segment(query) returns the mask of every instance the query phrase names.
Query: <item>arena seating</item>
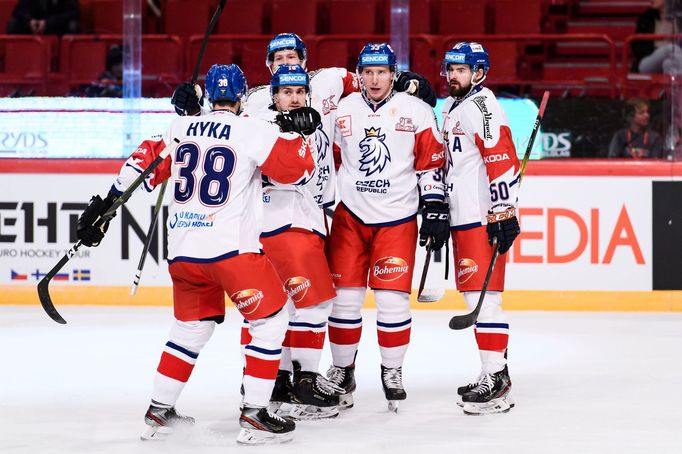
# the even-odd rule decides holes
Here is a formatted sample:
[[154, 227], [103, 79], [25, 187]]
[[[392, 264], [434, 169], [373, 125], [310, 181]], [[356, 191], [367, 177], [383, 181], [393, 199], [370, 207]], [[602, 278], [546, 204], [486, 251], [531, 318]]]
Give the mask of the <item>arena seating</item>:
[[[487, 81], [494, 86], [503, 86], [521, 95], [535, 94], [546, 87], [560, 94], [591, 94], [613, 97], [636, 93], [651, 97], [659, 96], [669, 79], [665, 77], [629, 75], [629, 37], [633, 35], [637, 16], [650, 5], [646, 0], [481, 0], [410, 0], [410, 68], [425, 75], [444, 95], [445, 87], [439, 72], [443, 52], [458, 40], [477, 40], [487, 45], [493, 64]], [[237, 62], [244, 70], [251, 86], [268, 82], [269, 74], [264, 64], [266, 44], [275, 32], [295, 31], [303, 37], [309, 48], [309, 69], [342, 65], [353, 70], [360, 47], [368, 41], [390, 41], [390, 0], [229, 0], [208, 46], [199, 74], [203, 75], [211, 64], [217, 62]], [[25, 39], [3, 36], [0, 57], [0, 89], [3, 93], [32, 91], [64, 96], [72, 88], [95, 81], [104, 68], [106, 51], [111, 42], [121, 42], [123, 0], [80, 0], [82, 35]], [[150, 96], [169, 95], [174, 84], [191, 76], [205, 29], [215, 7], [215, 0], [161, 0], [162, 16], [158, 18], [144, 5], [143, 34], [143, 94]], [[16, 0], [0, 0], [0, 19], [6, 24]], [[16, 55], [24, 55], [22, 62]]]

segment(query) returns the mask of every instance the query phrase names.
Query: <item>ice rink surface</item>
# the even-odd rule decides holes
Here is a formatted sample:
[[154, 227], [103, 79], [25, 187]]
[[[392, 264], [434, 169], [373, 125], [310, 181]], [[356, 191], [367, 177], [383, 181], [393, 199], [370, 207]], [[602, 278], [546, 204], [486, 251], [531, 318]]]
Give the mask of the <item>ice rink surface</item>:
[[[58, 308], [69, 323], [65, 327], [52, 322], [38, 306], [0, 306], [0, 343], [3, 347], [3, 364], [0, 369], [0, 453], [188, 453], [207, 454], [239, 451], [251, 453], [440, 453], [504, 454], [549, 453], [682, 453], [682, 313], [607, 313], [511, 312], [510, 369], [516, 406], [507, 415], [465, 416], [455, 404], [456, 388], [478, 376], [479, 364], [472, 331], [457, 332], [447, 329], [448, 311], [414, 311], [411, 343], [404, 367], [404, 380], [408, 396], [397, 415], [387, 412], [380, 382], [374, 311], [364, 312], [364, 331], [357, 362], [355, 406], [334, 420], [298, 423], [293, 443], [266, 447], [244, 447], [236, 445], [241, 359], [238, 346], [240, 318], [233, 309], [201, 354], [196, 369], [177, 405], [180, 412], [196, 417], [197, 425], [189, 432], [158, 443], [139, 441], [155, 369], [172, 320], [170, 307], [151, 308], [62, 306]], [[320, 367], [325, 371], [331, 360], [327, 347]]]

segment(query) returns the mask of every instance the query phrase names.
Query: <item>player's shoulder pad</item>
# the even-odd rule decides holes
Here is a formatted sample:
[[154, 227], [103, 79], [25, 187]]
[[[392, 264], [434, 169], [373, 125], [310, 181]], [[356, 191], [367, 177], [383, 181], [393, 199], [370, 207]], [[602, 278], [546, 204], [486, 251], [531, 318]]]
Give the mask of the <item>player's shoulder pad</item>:
[[311, 80], [313, 78], [322, 72], [326, 68], [321, 68], [316, 70], [308, 72], [308, 74]]
[[255, 93], [265, 89], [269, 89], [269, 85], [262, 85], [251, 88], [248, 92], [246, 96], [250, 96]]

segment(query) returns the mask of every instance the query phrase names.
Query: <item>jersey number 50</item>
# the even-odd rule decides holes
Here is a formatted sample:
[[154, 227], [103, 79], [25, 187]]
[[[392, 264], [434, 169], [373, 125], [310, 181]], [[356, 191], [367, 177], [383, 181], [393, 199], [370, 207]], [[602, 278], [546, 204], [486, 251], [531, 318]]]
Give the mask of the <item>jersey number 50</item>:
[[198, 192], [201, 203], [206, 206], [221, 206], [228, 200], [230, 191], [230, 183], [229, 179], [235, 169], [235, 154], [229, 147], [217, 146], [210, 148], [203, 154], [202, 172], [197, 181], [196, 170], [202, 156], [198, 146], [193, 143], [185, 143], [176, 149], [175, 162], [180, 168], [178, 178], [175, 184], [175, 200], [179, 203], [187, 203], [194, 195], [198, 185]]

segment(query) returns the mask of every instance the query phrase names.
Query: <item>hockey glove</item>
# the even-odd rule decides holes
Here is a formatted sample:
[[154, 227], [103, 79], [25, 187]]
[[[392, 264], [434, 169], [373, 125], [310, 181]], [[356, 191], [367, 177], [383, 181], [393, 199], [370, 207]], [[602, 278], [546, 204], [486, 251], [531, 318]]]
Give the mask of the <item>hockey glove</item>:
[[177, 86], [172, 96], [171, 101], [177, 114], [181, 116], [187, 115], [192, 116], [197, 115], [201, 113], [201, 105], [203, 98], [203, 94], [199, 85], [193, 85], [187, 82], [183, 82]]
[[302, 134], [306, 136], [313, 134], [321, 124], [321, 116], [315, 109], [305, 106], [307, 107], [300, 107], [287, 112], [280, 112], [276, 117], [275, 122], [279, 125], [282, 132], [294, 132]]
[[83, 245], [90, 247], [95, 247], [99, 245], [109, 225], [109, 220], [100, 226], [96, 226], [93, 224], [99, 224], [97, 221], [113, 204], [117, 197], [116, 195], [110, 193], [104, 200], [98, 195], [93, 196], [85, 210], [78, 219], [77, 228], [77, 238], [81, 241]]
[[450, 235], [449, 228], [449, 209], [448, 205], [442, 202], [426, 202], [422, 212], [422, 223], [419, 232], [419, 246], [426, 246], [428, 243], [431, 250], [440, 250], [447, 241]]
[[520, 233], [520, 229], [518, 221], [515, 215], [515, 209], [511, 208], [501, 213], [489, 213], [487, 217], [487, 225], [486, 229], [488, 234], [489, 244], [493, 246], [493, 239], [496, 238], [499, 246], [499, 253], [504, 254], [510, 249], [515, 239]]
[[429, 81], [421, 75], [417, 73], [406, 71], [402, 71], [396, 76], [395, 89], [399, 92], [406, 92], [409, 94], [416, 96], [428, 104], [432, 107], [436, 106], [437, 97], [436, 96]]

